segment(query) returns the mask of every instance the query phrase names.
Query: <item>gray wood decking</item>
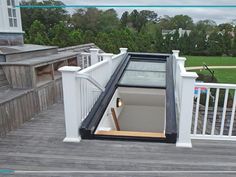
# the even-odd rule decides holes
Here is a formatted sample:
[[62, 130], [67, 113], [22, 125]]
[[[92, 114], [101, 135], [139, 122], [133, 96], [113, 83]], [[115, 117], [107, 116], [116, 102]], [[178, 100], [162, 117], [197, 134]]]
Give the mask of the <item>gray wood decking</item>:
[[[48, 110], [39, 114], [30, 121], [25, 123], [18, 129], [9, 133], [6, 137], [0, 139], [0, 169], [27, 170], [54, 170], [58, 171], [77, 170], [94, 170], [139, 171], [144, 170], [165, 171], [176, 170], [174, 171], [189, 170], [211, 170], [236, 170], [236, 142], [212, 141], [193, 141], [193, 149], [176, 148], [174, 144], [151, 143], [143, 142], [121, 141], [89, 140], [83, 140], [78, 144], [61, 142], [65, 136], [63, 109], [63, 104], [55, 104]], [[206, 173], [176, 173], [130, 173], [104, 173], [98, 174], [85, 174], [77, 173], [57, 174], [53, 173], [47, 174], [26, 174], [4, 175], [7, 176], [22, 176], [26, 177], [31, 176], [104, 176], [110, 177], [115, 176], [164, 176], [187, 177], [192, 176], [196, 177], [201, 176], [236, 176], [236, 174], [226, 174], [218, 173], [214, 174]]]

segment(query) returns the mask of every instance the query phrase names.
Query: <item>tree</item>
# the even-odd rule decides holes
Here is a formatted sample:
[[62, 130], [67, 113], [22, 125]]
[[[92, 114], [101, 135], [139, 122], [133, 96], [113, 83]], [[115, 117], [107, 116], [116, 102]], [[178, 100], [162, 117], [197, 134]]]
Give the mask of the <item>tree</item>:
[[223, 53], [227, 55], [229, 55], [230, 52], [232, 48], [232, 37], [229, 33], [229, 31], [228, 33], [227, 31], [223, 34], [222, 39]]
[[159, 22], [158, 20], [158, 25], [159, 25], [161, 29], [173, 29], [173, 27], [171, 23], [171, 17], [170, 17], [166, 15], [164, 17], [160, 17]]
[[236, 30], [234, 33], [234, 37], [232, 47], [232, 52], [233, 56], [236, 56]]
[[216, 31], [214, 32], [210, 35], [208, 40], [208, 44], [207, 48], [210, 55], [222, 55], [224, 50], [223, 48], [222, 39], [223, 41], [223, 37], [220, 33], [219, 35]]
[[172, 29], [177, 29], [181, 28], [186, 29], [192, 29], [194, 25], [193, 22], [192, 18], [186, 15], [178, 15], [174, 16], [173, 18], [171, 18], [170, 22], [172, 26]]
[[83, 41], [82, 39], [83, 43], [91, 43], [95, 41], [95, 37], [96, 37], [93, 31], [89, 30], [86, 30], [83, 34]]
[[[32, 23], [36, 20], [40, 21], [41, 23], [45, 25], [46, 29], [46, 30], [52, 27], [56, 24], [57, 24], [61, 21], [67, 21], [69, 18], [69, 14], [68, 16], [67, 11], [62, 8], [22, 8], [21, 10], [22, 22], [23, 30], [28, 31]], [[28, 0], [30, 1], [23, 0], [22, 2], [21, 0], [21, 5], [36, 5], [40, 6], [47, 5], [55, 5], [57, 6], [63, 5], [65, 4], [60, 1], [52, 0], [47, 0], [49, 1], [43, 0], [42, 2], [38, 2], [35, 0]]]
[[55, 45], [60, 47], [64, 47], [72, 45], [71, 41], [73, 41], [72, 36], [70, 34], [70, 30], [68, 28], [67, 24], [63, 22], [59, 22], [61, 23], [57, 24], [51, 28], [49, 32], [51, 37], [51, 45]]
[[72, 43], [69, 45], [76, 45], [84, 43], [83, 42], [83, 34], [81, 30], [77, 29], [74, 30], [69, 33], [70, 39], [73, 40], [69, 43]]
[[97, 25], [98, 31], [107, 32], [114, 30], [112, 29], [117, 29], [119, 25], [119, 21], [118, 16], [115, 10], [113, 9], [108, 9], [110, 10], [103, 11], [100, 15], [98, 19], [98, 27]]
[[127, 27], [129, 14], [126, 10], [122, 15], [120, 20], [122, 28], [123, 27]]
[[228, 32], [232, 31], [233, 27], [233, 25], [228, 23], [222, 23], [224, 24], [220, 24], [219, 27], [218, 25], [219, 31], [223, 31]]
[[28, 43], [43, 45], [45, 45], [49, 44], [49, 41], [47, 35], [45, 31], [46, 31], [46, 27], [40, 22], [41, 21], [35, 20], [30, 27], [28, 33], [27, 37], [25, 38], [25, 42]]
[[190, 54], [190, 46], [191, 40], [187, 34], [186, 32], [184, 35], [185, 36], [182, 36], [179, 40], [179, 49], [181, 53], [182, 54], [186, 55]]
[[76, 28], [80, 28], [83, 31], [89, 30], [93, 32], [93, 33], [97, 33], [99, 28], [98, 29], [99, 23], [99, 19], [102, 13], [102, 11], [97, 9], [98, 8], [90, 8], [86, 9], [77, 9], [75, 13], [72, 15], [71, 22]]
[[215, 21], [211, 20], [201, 20], [197, 22], [195, 26], [195, 29], [198, 31], [204, 31], [208, 33], [209, 33], [213, 32], [217, 25]]
[[141, 22], [139, 18], [139, 12], [137, 10], [133, 10], [130, 15], [129, 18], [129, 22], [131, 23], [132, 27], [138, 31], [140, 31], [140, 30], [142, 26]]
[[142, 28], [147, 22], [157, 22], [158, 18], [156, 17], [158, 17], [157, 13], [153, 12], [155, 11], [143, 10], [139, 12], [135, 9], [136, 10], [133, 10], [129, 16], [128, 20], [131, 24], [134, 29], [135, 29], [139, 32]]
[[189, 34], [189, 38], [191, 39], [191, 42], [189, 42], [190, 53], [193, 55], [206, 55], [207, 45], [207, 37], [208, 39], [206, 32], [204, 31], [199, 31], [195, 29]]

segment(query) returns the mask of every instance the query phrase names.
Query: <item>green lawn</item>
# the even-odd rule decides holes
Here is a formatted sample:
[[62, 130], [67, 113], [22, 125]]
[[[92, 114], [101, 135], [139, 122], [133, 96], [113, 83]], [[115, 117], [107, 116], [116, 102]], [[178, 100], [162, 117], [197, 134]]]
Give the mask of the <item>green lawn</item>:
[[228, 66], [226, 65], [231, 66], [232, 65], [236, 66], [236, 57], [228, 57], [212, 56], [184, 56], [187, 58], [186, 63], [186, 67], [193, 66], [203, 66], [203, 63], [205, 63], [209, 66]]
[[[236, 69], [211, 69], [213, 70], [215, 74], [214, 74], [217, 79], [219, 83], [227, 83], [236, 84]], [[193, 71], [198, 73], [210, 75], [209, 71], [205, 70], [193, 70]]]

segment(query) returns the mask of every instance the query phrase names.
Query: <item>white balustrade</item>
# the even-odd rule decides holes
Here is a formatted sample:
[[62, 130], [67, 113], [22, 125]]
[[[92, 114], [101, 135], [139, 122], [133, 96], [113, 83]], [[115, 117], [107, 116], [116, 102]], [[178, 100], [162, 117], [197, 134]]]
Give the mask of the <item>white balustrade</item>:
[[[196, 102], [196, 106], [194, 112], [195, 114], [193, 124], [193, 128], [191, 136], [192, 139], [201, 139], [222, 140], [236, 140], [236, 132], [234, 132], [236, 127], [234, 127], [235, 119], [236, 95], [236, 84], [229, 84], [207, 83], [195, 83], [195, 87], [197, 91]], [[205, 101], [204, 98], [201, 104], [200, 104], [202, 96], [206, 96]], [[202, 113], [200, 109], [200, 105], [205, 109]], [[199, 126], [203, 121], [203, 127]], [[219, 99], [221, 101], [219, 104]], [[212, 109], [209, 108], [212, 107]]]
[[90, 53], [82, 52], [81, 55], [81, 68], [83, 69], [89, 67], [91, 64], [91, 58]]
[[[124, 58], [126, 54], [127, 50], [126, 48], [120, 48], [120, 54], [116, 55], [111, 54], [107, 53], [98, 54], [98, 50], [90, 50], [90, 54], [86, 53], [82, 53], [82, 56], [91, 56], [91, 66], [85, 68], [79, 71], [79, 67], [72, 67], [66, 66], [59, 69], [62, 73], [63, 85], [65, 116], [66, 128], [66, 137], [63, 141], [70, 142], [80, 142], [79, 128], [82, 122], [87, 116], [96, 102], [100, 95], [104, 90], [109, 80], [117, 67]], [[99, 58], [103, 58], [101, 62]]]

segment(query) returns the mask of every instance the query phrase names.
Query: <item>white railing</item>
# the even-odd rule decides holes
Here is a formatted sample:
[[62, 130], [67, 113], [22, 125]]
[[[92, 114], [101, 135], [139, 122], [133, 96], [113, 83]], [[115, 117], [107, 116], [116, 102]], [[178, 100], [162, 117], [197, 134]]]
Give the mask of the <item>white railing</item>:
[[89, 52], [82, 52], [80, 53], [81, 57], [81, 61], [78, 62], [82, 69], [86, 68], [99, 62], [103, 61], [103, 54], [105, 53], [99, 53], [99, 50], [101, 50], [96, 48], [92, 48], [88, 50], [91, 52], [87, 53]]
[[103, 57], [100, 53], [98, 56], [98, 62], [99, 62], [103, 61]]
[[[71, 67], [67, 66], [60, 68], [62, 75], [63, 88], [64, 100], [65, 118], [66, 126], [66, 137], [63, 141], [70, 142], [80, 142], [80, 136], [78, 130], [82, 122], [87, 116], [100, 95], [104, 90], [108, 82], [115, 70], [126, 54], [127, 50], [126, 48], [120, 48], [120, 54], [116, 55], [111, 54], [107, 53], [98, 54], [98, 50], [91, 50], [91, 63], [92, 65], [82, 70], [80, 67]], [[101, 57], [103, 61], [98, 62]]]
[[[80, 108], [78, 109], [79, 113], [79, 117], [80, 117], [82, 121], [86, 118], [88, 114], [97, 100], [102, 91], [103, 90], [99, 89], [100, 87], [105, 88], [106, 85], [110, 77], [109, 68], [109, 63], [108, 59], [98, 63], [78, 72], [77, 74], [78, 90], [79, 93], [78, 98], [80, 103]], [[86, 79], [82, 76], [86, 75], [97, 82], [100, 86], [97, 86], [90, 81]]]
[[[192, 139], [201, 139], [224, 140], [236, 140], [236, 132], [235, 132], [236, 127], [234, 127], [235, 119], [236, 94], [236, 84], [229, 84], [207, 83], [195, 83], [196, 97], [194, 114], [193, 118], [192, 135], [191, 134]], [[203, 109], [199, 110], [201, 106]]]
[[183, 57], [179, 57], [179, 51], [173, 51], [173, 56], [172, 54], [173, 62], [174, 79], [176, 106], [176, 113], [178, 121], [178, 135], [177, 146], [182, 147], [192, 147], [191, 139], [199, 139], [222, 140], [236, 140], [236, 122], [235, 118], [236, 96], [236, 85], [232, 84], [204, 83], [200, 83], [195, 81], [197, 74], [192, 72], [187, 72], [184, 65], [186, 59]]
[[81, 68], [83, 69], [89, 67], [91, 64], [91, 58], [90, 53], [82, 52], [81, 55]]

